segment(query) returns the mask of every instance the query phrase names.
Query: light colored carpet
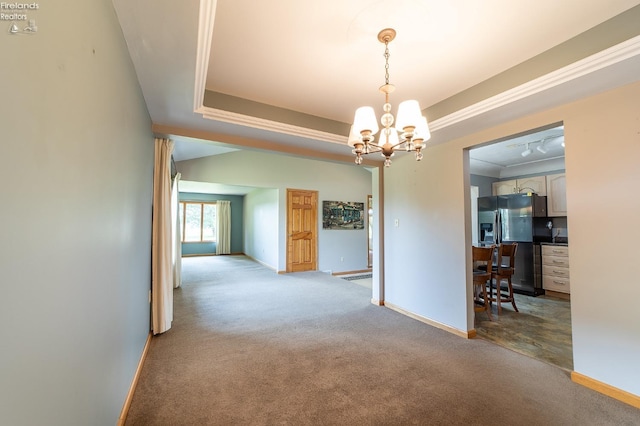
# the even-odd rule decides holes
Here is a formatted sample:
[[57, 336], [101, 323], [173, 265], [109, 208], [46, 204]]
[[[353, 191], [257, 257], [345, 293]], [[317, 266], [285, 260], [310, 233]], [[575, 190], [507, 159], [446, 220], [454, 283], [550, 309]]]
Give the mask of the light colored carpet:
[[128, 415], [127, 425], [487, 425], [640, 425], [640, 411], [571, 382], [566, 371], [479, 339], [467, 340], [370, 303], [370, 290], [324, 273], [314, 272], [279, 275], [240, 255], [183, 259], [183, 287], [175, 291], [175, 314], [172, 330], [153, 339]]

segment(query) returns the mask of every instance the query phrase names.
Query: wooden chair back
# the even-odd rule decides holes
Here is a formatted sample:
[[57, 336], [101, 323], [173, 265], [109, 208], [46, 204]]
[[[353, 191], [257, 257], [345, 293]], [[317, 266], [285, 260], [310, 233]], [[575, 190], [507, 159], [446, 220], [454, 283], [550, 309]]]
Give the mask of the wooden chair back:
[[494, 254], [495, 245], [484, 247], [480, 247], [472, 246], [472, 256], [473, 262], [474, 278], [478, 277], [480, 279], [486, 275], [491, 276], [492, 270], [493, 252]]
[[472, 246], [473, 272], [473, 288], [474, 312], [486, 312], [490, 320], [492, 320], [491, 310], [489, 305], [490, 299], [487, 293], [487, 282], [492, 278], [492, 267], [495, 246], [481, 247]]
[[493, 272], [500, 275], [513, 274], [515, 270], [515, 259], [517, 248], [517, 243], [504, 244], [503, 242], [498, 249], [497, 267], [497, 271]]

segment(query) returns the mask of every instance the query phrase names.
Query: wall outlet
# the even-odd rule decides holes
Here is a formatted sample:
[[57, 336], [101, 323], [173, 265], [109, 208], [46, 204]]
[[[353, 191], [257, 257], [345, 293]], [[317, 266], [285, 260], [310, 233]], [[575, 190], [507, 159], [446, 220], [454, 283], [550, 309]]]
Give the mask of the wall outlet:
[[341, 257], [340, 260], [342, 263], [344, 261], [344, 257]]
[[399, 219], [395, 219], [394, 224], [395, 227], [399, 227]]

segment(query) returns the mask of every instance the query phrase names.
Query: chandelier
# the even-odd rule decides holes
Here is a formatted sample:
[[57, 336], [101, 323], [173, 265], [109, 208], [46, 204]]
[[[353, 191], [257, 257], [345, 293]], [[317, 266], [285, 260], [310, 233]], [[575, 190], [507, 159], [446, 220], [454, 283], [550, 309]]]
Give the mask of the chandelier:
[[[389, 83], [389, 53], [388, 44], [396, 37], [396, 30], [388, 28], [379, 32], [378, 40], [385, 45], [385, 84], [378, 89], [385, 95], [385, 102], [383, 106], [383, 114], [380, 121], [383, 127], [379, 129], [374, 110], [371, 106], [360, 107], [356, 110], [354, 120], [347, 143], [353, 148], [352, 152], [356, 155], [355, 164], [362, 164], [363, 155], [379, 152], [385, 159], [384, 163], [385, 167], [389, 167], [391, 163], [391, 158], [396, 150], [403, 150], [407, 152], [415, 152], [416, 161], [420, 161], [423, 157], [423, 151], [426, 141], [430, 138], [430, 134], [426, 118], [422, 115], [418, 100], [408, 100], [400, 103], [398, 109], [397, 120], [394, 127], [394, 117], [391, 113], [391, 105], [388, 100], [390, 95], [396, 87]], [[380, 131], [377, 143], [375, 143], [375, 135]]]

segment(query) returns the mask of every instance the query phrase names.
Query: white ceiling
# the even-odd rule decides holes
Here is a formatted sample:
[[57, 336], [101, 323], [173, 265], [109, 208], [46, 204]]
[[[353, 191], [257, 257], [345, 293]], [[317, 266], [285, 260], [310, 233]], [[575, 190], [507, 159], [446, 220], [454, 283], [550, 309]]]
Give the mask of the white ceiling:
[[[321, 1], [273, 0], [268, 2], [249, 0], [186, 0], [179, 3], [167, 0], [113, 0], [156, 133], [170, 135], [176, 142], [175, 159], [180, 160], [220, 153], [230, 149], [272, 149], [280, 153], [305, 148], [309, 155], [336, 154], [351, 157], [346, 135], [335, 135], [213, 110], [202, 106], [204, 89], [344, 123], [351, 123], [355, 108], [367, 103], [380, 110], [384, 99], [377, 89], [384, 83], [384, 45], [377, 41], [377, 32], [386, 27], [396, 28], [398, 37], [390, 44], [390, 81], [397, 87], [390, 101], [395, 108], [400, 101], [414, 97], [427, 108], [549, 49], [639, 4], [639, 0], [436, 0], [327, 0]], [[527, 108], [513, 100], [508, 109], [493, 108], [503, 121], [513, 114], [530, 112], [532, 108], [544, 108], [599, 90], [639, 78], [640, 61], [636, 55], [631, 66], [609, 68], [620, 76], [605, 78], [603, 72], [578, 77], [551, 92], [540, 91], [526, 100]], [[441, 120], [433, 123], [431, 143], [440, 143], [483, 126], [496, 124], [497, 116], [479, 114], [450, 123]], [[483, 161], [499, 162], [497, 148], [492, 151], [473, 150], [471, 156]], [[500, 149], [520, 161], [517, 147]], [[520, 144], [517, 140], [503, 145]]]
[[313, 1], [288, 0], [268, 1], [242, 0], [218, 0], [206, 86], [211, 90], [314, 115], [350, 123], [356, 108], [364, 104], [381, 108], [384, 98], [376, 89], [384, 83], [384, 45], [377, 41], [377, 32], [388, 27], [396, 28], [397, 37], [390, 45], [390, 82], [396, 86], [391, 102], [397, 106], [399, 100], [418, 98], [422, 107], [427, 107], [479, 83], [577, 35], [637, 4], [637, 0], [450, 0], [446, 1], [412, 0], [335, 0]]
[[[512, 137], [498, 141], [492, 141], [485, 145], [470, 150], [470, 168], [474, 174], [499, 178], [506, 178], [518, 176], [564, 170], [564, 127], [560, 125], [550, 128]], [[528, 148], [530, 152], [527, 156], [522, 156]]]

